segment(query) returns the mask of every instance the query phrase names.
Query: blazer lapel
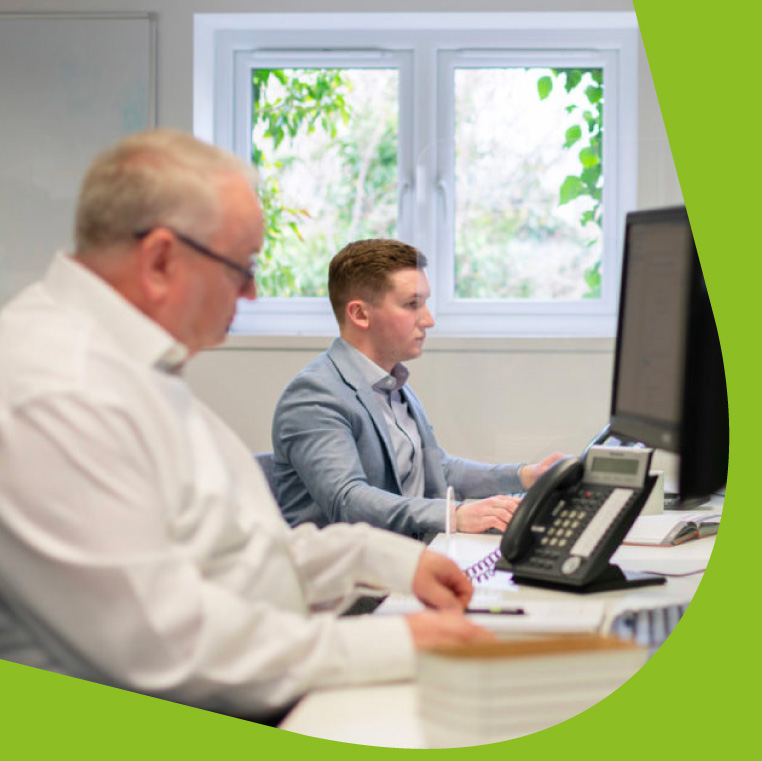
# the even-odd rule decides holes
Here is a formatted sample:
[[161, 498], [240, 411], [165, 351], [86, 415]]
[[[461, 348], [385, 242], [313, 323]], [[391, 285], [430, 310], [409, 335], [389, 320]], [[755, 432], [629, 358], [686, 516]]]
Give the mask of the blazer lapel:
[[328, 350], [328, 356], [336, 367], [344, 382], [353, 389], [360, 404], [367, 410], [385, 450], [392, 470], [399, 493], [401, 493], [401, 483], [396, 462], [396, 454], [392, 446], [388, 431], [387, 424], [380, 406], [381, 402], [376, 393], [367, 383], [355, 366], [351, 356], [340, 340], [336, 339]]

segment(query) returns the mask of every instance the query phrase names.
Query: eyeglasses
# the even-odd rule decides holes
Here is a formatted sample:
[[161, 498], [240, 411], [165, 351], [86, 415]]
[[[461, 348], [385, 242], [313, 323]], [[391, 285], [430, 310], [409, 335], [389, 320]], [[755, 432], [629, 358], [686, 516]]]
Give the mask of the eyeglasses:
[[[220, 263], [226, 266], [240, 275], [243, 279], [240, 289], [242, 293], [246, 291], [252, 286], [258, 267], [258, 262], [253, 259], [248, 267], [242, 265], [232, 260], [213, 251], [189, 237], [182, 234], [170, 227], [166, 227], [177, 239], [200, 254]], [[143, 231], [134, 234], [135, 239], [143, 239], [157, 228], [152, 229]]]

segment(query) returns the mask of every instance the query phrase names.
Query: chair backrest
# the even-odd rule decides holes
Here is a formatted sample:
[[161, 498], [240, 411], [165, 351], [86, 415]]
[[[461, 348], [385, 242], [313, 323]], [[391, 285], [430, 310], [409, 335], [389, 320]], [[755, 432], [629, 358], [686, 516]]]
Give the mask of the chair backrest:
[[273, 469], [274, 459], [273, 452], [261, 452], [259, 453], [254, 453], [254, 458], [260, 466], [267, 480], [271, 492], [274, 498], [276, 498], [275, 488], [273, 478]]

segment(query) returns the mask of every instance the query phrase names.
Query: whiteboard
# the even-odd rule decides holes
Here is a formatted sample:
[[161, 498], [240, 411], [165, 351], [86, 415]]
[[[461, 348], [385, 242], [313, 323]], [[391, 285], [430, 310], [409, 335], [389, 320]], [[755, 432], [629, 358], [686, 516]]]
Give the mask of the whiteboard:
[[71, 14], [0, 14], [0, 306], [24, 286], [40, 277], [56, 250], [72, 250], [74, 206], [81, 178], [94, 155], [125, 135], [156, 124], [156, 14]]

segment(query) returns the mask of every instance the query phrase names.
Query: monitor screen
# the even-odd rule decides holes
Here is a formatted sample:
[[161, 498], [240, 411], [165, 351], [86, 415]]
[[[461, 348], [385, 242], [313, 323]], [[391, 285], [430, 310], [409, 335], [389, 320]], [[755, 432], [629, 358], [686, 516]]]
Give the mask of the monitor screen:
[[611, 433], [617, 437], [678, 453], [680, 457], [680, 494], [687, 497], [708, 494], [724, 485], [727, 471], [727, 401], [724, 370], [717, 332], [685, 206], [627, 214], [611, 415]]

